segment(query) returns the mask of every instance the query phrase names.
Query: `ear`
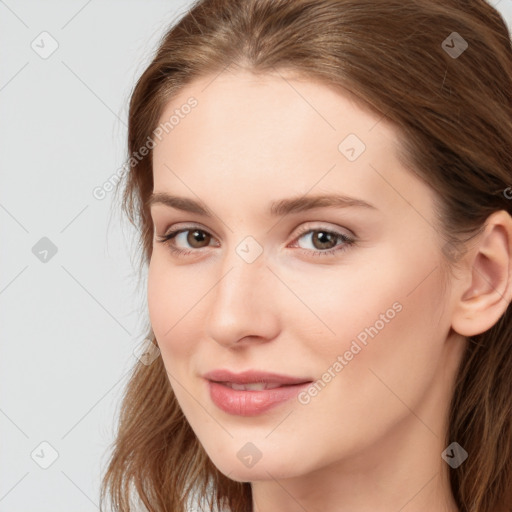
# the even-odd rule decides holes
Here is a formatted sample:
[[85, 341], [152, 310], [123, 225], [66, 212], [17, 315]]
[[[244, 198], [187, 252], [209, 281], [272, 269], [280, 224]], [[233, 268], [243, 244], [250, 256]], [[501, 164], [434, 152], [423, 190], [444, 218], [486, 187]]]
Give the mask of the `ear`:
[[465, 257], [465, 272], [459, 282], [456, 300], [452, 316], [452, 327], [455, 331], [464, 336], [472, 336], [483, 333], [495, 325], [506, 310], [512, 298], [512, 218], [504, 209], [490, 215], [486, 221], [486, 227]]

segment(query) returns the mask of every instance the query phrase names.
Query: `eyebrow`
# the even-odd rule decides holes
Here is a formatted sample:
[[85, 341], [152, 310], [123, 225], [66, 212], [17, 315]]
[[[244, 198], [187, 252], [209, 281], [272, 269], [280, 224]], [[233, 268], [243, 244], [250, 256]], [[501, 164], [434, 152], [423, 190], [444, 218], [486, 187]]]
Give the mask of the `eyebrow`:
[[[317, 208], [326, 207], [346, 208], [353, 207], [364, 208], [377, 211], [378, 209], [373, 205], [361, 199], [356, 198], [344, 195], [334, 194], [331, 195], [301, 196], [293, 198], [283, 199], [272, 202], [268, 213], [272, 216], [279, 216], [306, 211]], [[169, 207], [192, 213], [198, 214], [207, 217], [214, 217], [213, 212], [203, 203], [190, 198], [176, 196], [163, 192], [152, 193], [147, 202], [149, 207], [155, 204], [162, 204]]]

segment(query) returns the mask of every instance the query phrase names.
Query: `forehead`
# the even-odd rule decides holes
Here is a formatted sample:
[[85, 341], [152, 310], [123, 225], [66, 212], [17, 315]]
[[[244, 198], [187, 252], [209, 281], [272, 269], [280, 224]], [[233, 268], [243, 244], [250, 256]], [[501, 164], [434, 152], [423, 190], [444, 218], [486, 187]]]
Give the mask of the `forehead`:
[[[397, 155], [400, 140], [397, 130], [383, 117], [366, 109], [349, 93], [344, 94], [325, 84], [286, 74], [256, 75], [247, 72], [225, 73], [204, 77], [188, 85], [166, 105], [160, 118], [160, 124], [164, 125], [174, 115], [172, 128], [162, 134], [153, 151], [153, 166], [155, 189], [179, 192], [190, 197], [191, 192], [222, 191], [224, 197], [241, 208], [248, 205], [247, 200], [254, 197], [255, 203], [308, 192], [335, 192], [358, 196], [384, 208], [391, 203], [425, 200], [425, 185], [400, 165]], [[183, 107], [194, 97], [196, 104], [192, 109]]]
[[371, 111], [349, 91], [287, 72], [257, 75], [247, 71], [230, 72], [225, 71], [217, 75], [203, 77], [189, 84], [165, 106], [159, 121], [161, 126], [184, 107], [190, 97], [194, 97], [198, 105], [190, 112], [195, 121], [185, 123], [183, 117], [172, 129], [175, 135], [189, 135], [192, 130], [198, 136], [197, 126], [216, 126], [215, 133], [209, 133], [218, 143], [223, 137], [233, 139], [238, 130], [241, 138], [248, 134], [252, 135], [254, 141], [269, 139], [276, 140], [276, 144], [299, 137], [311, 138], [312, 132], [326, 139], [326, 143], [336, 143], [345, 134], [354, 132], [366, 143], [373, 145], [384, 142], [391, 145], [399, 143], [395, 127], [386, 121], [385, 117]]

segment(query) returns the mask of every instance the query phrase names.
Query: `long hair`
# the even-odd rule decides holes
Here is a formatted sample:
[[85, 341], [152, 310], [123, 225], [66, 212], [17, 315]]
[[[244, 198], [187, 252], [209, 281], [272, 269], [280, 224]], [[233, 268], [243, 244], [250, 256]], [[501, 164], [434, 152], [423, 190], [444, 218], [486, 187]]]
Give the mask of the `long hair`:
[[[400, 135], [401, 161], [436, 192], [436, 214], [439, 221], [443, 260], [451, 270], [464, 250], [464, 242], [480, 230], [491, 213], [504, 209], [511, 214], [512, 154], [512, 50], [510, 33], [501, 15], [483, 0], [200, 0], [164, 34], [150, 64], [137, 81], [130, 99], [128, 137], [128, 168], [124, 182], [122, 209], [140, 232], [140, 268], [148, 265], [152, 254], [153, 226], [147, 202], [153, 188], [152, 153], [140, 150], [154, 140], [161, 113], [170, 100], [196, 78], [216, 75], [231, 65], [262, 74], [275, 70], [293, 70], [301, 76], [353, 93], [368, 109], [392, 122]], [[161, 357], [149, 365], [137, 363], [126, 388], [109, 463], [102, 480], [101, 500], [108, 495], [116, 512], [132, 511], [131, 492], [152, 512], [184, 512], [192, 495], [207, 501], [210, 510], [223, 508], [230, 512], [252, 511], [250, 482], [233, 482], [215, 468], [187, 422], [173, 393]], [[469, 453], [469, 458], [449, 475], [452, 493], [461, 512], [512, 511], [512, 314], [509, 308], [488, 331], [470, 338], [459, 368], [450, 411], [446, 445], [455, 440]], [[156, 344], [151, 327], [146, 337]]]

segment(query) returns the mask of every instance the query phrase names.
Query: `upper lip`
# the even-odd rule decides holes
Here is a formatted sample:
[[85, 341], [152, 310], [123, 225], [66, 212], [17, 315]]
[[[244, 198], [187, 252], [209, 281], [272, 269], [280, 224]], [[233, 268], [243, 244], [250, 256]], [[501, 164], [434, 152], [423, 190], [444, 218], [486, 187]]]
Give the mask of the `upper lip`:
[[249, 370], [239, 373], [235, 373], [225, 369], [217, 369], [204, 374], [203, 377], [211, 381], [218, 382], [226, 382], [238, 384], [260, 383], [288, 385], [299, 384], [310, 382], [313, 380], [308, 378], [295, 377], [274, 373], [255, 370]]

